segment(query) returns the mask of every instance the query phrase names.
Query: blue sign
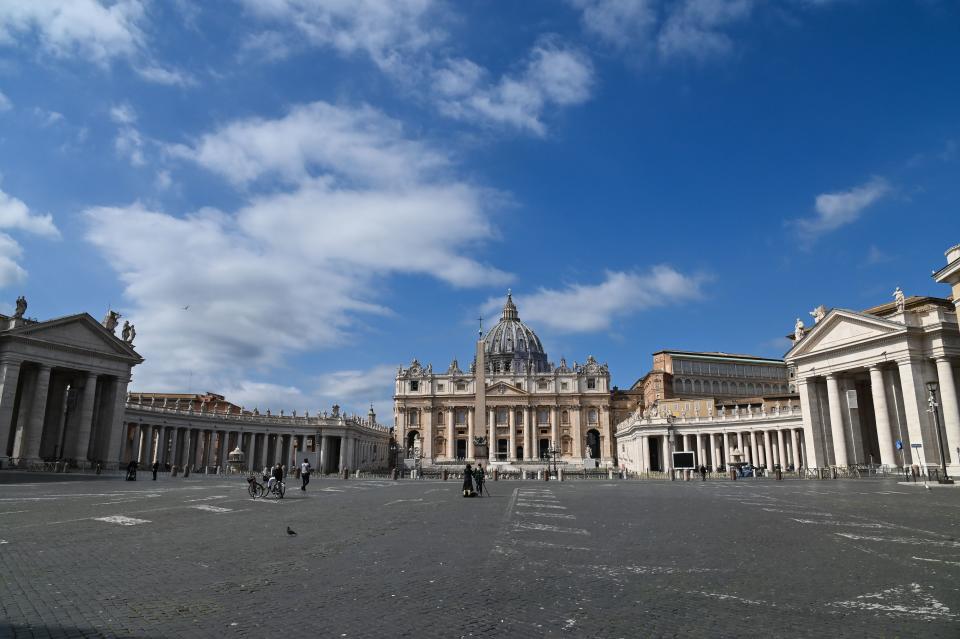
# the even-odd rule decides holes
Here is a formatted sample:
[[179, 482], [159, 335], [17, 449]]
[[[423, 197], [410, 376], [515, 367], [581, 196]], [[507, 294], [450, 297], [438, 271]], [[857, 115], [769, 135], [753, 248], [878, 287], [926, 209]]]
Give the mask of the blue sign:
[[901, 440], [897, 439], [899, 440], [896, 440], [896, 448], [897, 450], [901, 450], [903, 449], [903, 445]]

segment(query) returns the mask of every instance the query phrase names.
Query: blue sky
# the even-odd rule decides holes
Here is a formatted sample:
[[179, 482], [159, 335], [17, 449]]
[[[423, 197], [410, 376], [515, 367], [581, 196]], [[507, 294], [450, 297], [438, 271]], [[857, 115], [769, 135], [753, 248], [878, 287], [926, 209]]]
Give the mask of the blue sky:
[[212, 390], [250, 407], [315, 411], [337, 402], [361, 413], [373, 401], [383, 421], [391, 421], [392, 375], [414, 357], [444, 370], [453, 356], [469, 363], [479, 314], [494, 322], [507, 288], [554, 361], [595, 357], [610, 364], [614, 384], [628, 386], [649, 368], [652, 352], [665, 347], [782, 356], [795, 319], [819, 304], [858, 309], [887, 301], [898, 284], [909, 294], [947, 295], [929, 276], [960, 237], [960, 80], [960, 6], [945, 0], [556, 0], [548, 1], [338, 0], [35, 0], [0, 3], [0, 311], [26, 294], [30, 316], [45, 318], [85, 311], [100, 319], [110, 305], [137, 325], [137, 347], [147, 360], [134, 374], [134, 390]]

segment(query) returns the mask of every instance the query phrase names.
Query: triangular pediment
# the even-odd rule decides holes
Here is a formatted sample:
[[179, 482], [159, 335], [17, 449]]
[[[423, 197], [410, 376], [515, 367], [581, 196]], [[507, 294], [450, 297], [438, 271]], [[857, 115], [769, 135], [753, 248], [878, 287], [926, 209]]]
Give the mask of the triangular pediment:
[[528, 393], [513, 385], [505, 382], [497, 382], [488, 386], [486, 391], [487, 395], [498, 396], [528, 396]]
[[818, 323], [785, 355], [786, 359], [844, 347], [868, 343], [872, 340], [905, 331], [907, 327], [900, 323], [848, 310], [834, 309]]
[[111, 333], [87, 313], [20, 326], [5, 332], [7, 334], [67, 347], [116, 357], [118, 356], [138, 362], [143, 360], [131, 346]]

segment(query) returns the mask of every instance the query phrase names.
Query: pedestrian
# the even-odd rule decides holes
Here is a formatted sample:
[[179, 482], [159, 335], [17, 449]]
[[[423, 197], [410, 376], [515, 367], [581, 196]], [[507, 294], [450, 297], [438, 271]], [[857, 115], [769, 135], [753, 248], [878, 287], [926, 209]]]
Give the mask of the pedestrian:
[[301, 490], [304, 492], [309, 481], [311, 470], [311, 466], [308, 459], [306, 457], [301, 465], [301, 475], [302, 483]]
[[702, 463], [699, 468], [699, 472], [701, 476], [701, 481], [706, 481], [707, 468], [706, 470], [706, 468]]
[[152, 465], [152, 478], [154, 481], [157, 480], [157, 476], [158, 472], [160, 466], [158, 461], [155, 461]]
[[475, 480], [476, 484], [476, 491], [478, 496], [482, 496], [484, 492], [485, 486], [485, 472], [481, 464], [478, 463], [474, 475]]
[[138, 463], [136, 460], [131, 460], [128, 465], [127, 470], [127, 475], [126, 479], [129, 481], [133, 481], [136, 480], [136, 476]]
[[476, 493], [474, 490], [472, 469], [470, 464], [466, 464], [463, 475], [463, 484], [462, 488], [463, 492], [463, 497], [475, 497]]
[[272, 475], [268, 481], [268, 492], [273, 489], [274, 485], [278, 482], [282, 482], [284, 474], [282, 465], [278, 462], [274, 467], [272, 471]]

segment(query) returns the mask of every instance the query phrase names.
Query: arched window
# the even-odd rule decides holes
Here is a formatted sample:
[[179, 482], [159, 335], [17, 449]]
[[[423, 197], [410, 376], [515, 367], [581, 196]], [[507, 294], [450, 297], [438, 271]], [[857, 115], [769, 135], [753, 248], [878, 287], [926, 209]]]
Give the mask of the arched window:
[[408, 414], [408, 426], [415, 427], [419, 426], [419, 421], [418, 419], [419, 415], [419, 411], [410, 411]]
[[569, 415], [568, 411], [565, 410], [561, 412], [561, 423], [564, 424], [569, 424]]
[[515, 424], [516, 424], [520, 425], [524, 423], [524, 411], [522, 410], [516, 410], [515, 413]]
[[549, 424], [549, 410], [541, 408], [537, 410], [537, 424]]
[[588, 412], [588, 423], [594, 424], [598, 422], [598, 411], [594, 409], [590, 409]]
[[443, 411], [439, 411], [437, 414], [437, 424], [439, 425], [443, 425], [444, 423], [445, 416]]
[[497, 424], [504, 424], [508, 423], [508, 409], [504, 408], [500, 408], [495, 412], [497, 412], [496, 419]]

